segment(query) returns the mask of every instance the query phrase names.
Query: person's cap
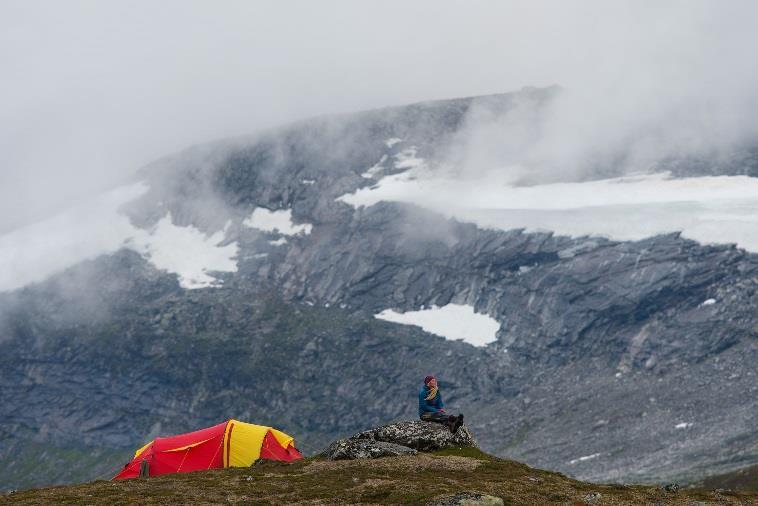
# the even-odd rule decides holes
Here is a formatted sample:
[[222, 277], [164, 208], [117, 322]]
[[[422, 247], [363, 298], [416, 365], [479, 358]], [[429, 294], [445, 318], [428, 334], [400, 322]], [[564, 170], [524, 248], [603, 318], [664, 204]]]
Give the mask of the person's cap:
[[424, 378], [424, 384], [428, 384], [432, 379], [436, 379], [435, 378], [433, 375], [429, 375]]

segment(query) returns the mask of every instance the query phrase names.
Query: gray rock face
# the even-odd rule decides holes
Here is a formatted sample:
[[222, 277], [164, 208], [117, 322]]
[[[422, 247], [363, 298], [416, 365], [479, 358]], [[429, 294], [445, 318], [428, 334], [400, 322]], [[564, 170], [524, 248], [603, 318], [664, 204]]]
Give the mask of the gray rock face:
[[330, 460], [346, 460], [365, 459], [418, 454], [416, 450], [403, 445], [380, 441], [371, 440], [341, 439], [332, 443], [321, 455]]
[[[667, 482], [689, 480], [758, 462], [758, 372], [758, 257], [729, 245], [702, 245], [671, 234], [634, 242], [562, 237], [554, 234], [483, 230], [407, 205], [384, 203], [357, 210], [335, 199], [375, 183], [360, 174], [411, 146], [431, 165], [447, 155], [471, 108], [480, 105], [505, 111], [515, 103], [547, 101], [555, 90], [528, 90], [523, 93], [429, 103], [304, 122], [251, 138], [198, 147], [154, 164], [140, 174], [151, 190], [125, 209], [134, 224], [149, 228], [170, 211], [174, 222], [214, 233], [231, 221], [226, 240], [239, 244], [238, 271], [219, 274], [223, 287], [183, 291], [175, 275], [158, 270], [133, 251], [121, 250], [80, 264], [41, 283], [0, 296], [0, 489], [90, 479], [117, 470], [133, 450], [152, 437], [192, 430], [234, 417], [277, 427], [293, 434], [308, 455], [335, 439], [387, 421], [414, 418], [420, 378], [436, 372], [447, 405], [463, 412], [485, 451], [585, 479]], [[451, 303], [468, 304], [502, 323], [497, 342], [484, 348], [444, 340], [413, 327], [376, 320], [374, 314], [385, 309], [410, 310]], [[311, 234], [288, 237], [285, 245], [272, 245], [281, 236], [242, 225], [256, 207], [291, 210], [294, 222], [314, 225]], [[677, 163], [675, 174], [722, 173], [755, 174], [753, 153], [737, 166]], [[404, 444], [403, 434], [371, 431], [370, 440]], [[382, 175], [397, 171], [390, 162], [383, 164]], [[404, 140], [388, 147], [390, 137]]]
[[479, 447], [466, 426], [461, 426], [455, 434], [451, 433], [447, 426], [437, 423], [421, 421], [405, 421], [386, 425], [355, 434], [349, 439], [358, 440], [367, 440], [385, 442], [397, 444], [412, 448], [419, 451], [426, 452], [455, 447], [456, 448], [469, 446]]

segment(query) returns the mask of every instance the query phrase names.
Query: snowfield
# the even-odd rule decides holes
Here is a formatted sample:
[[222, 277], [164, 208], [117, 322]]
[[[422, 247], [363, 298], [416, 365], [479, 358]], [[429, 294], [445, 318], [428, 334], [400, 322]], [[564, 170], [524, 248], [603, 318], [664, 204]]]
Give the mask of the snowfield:
[[[434, 174], [412, 146], [391, 156], [394, 167], [405, 171], [379, 178], [388, 155], [362, 175], [377, 179], [375, 184], [336, 199], [357, 208], [373, 205], [380, 201], [409, 202], [438, 212], [446, 216], [484, 228], [503, 230], [549, 231], [568, 236], [601, 236], [617, 240], [637, 240], [665, 233], [677, 232], [701, 243], [733, 243], [749, 251], [758, 252], [758, 178], [739, 176], [700, 177], [675, 179], [666, 174], [653, 174], [585, 182], [559, 183], [522, 187], [512, 186], [494, 172], [479, 178], [447, 178]], [[142, 196], [148, 189], [144, 182], [118, 188], [82, 203], [55, 217], [0, 235], [0, 291], [10, 291], [44, 279], [79, 262], [128, 247], [138, 252], [156, 267], [177, 274], [181, 285], [187, 289], [219, 286], [212, 272], [236, 272], [239, 247], [227, 239], [227, 228], [208, 235], [194, 228], [175, 226], [169, 213], [149, 230], [138, 229], [118, 210], [121, 206]], [[314, 225], [308, 223], [294, 224], [291, 209], [273, 211], [257, 207], [243, 222], [244, 226], [281, 235], [270, 240], [272, 245], [285, 245], [287, 237], [310, 234]], [[448, 305], [431, 318], [428, 310], [401, 314], [385, 311], [379, 317], [436, 329], [434, 320], [445, 317], [454, 305]], [[477, 346], [495, 340], [487, 332], [475, 335], [448, 334], [442, 329], [428, 330], [450, 339], [463, 339]], [[715, 305], [716, 299], [706, 299], [702, 306]]]
[[450, 179], [436, 176], [423, 170], [410, 170], [382, 178], [376, 185], [337, 198], [354, 207], [371, 206], [380, 201], [395, 201], [413, 203], [459, 220], [475, 224], [483, 228], [506, 230], [522, 228], [528, 231], [549, 231], [574, 237], [601, 236], [619, 240], [637, 240], [665, 233], [681, 232], [684, 237], [703, 243], [733, 243], [752, 252], [758, 252], [758, 179], [745, 176], [726, 176], [674, 179], [663, 173], [584, 182], [560, 183], [521, 187], [498, 181], [497, 173], [476, 179]]
[[467, 305], [449, 304], [442, 307], [433, 306], [428, 309], [400, 313], [390, 309], [385, 310], [375, 315], [376, 318], [396, 323], [419, 326], [425, 331], [445, 338], [449, 340], [461, 340], [475, 346], [485, 346], [497, 340], [496, 335], [501, 326], [495, 319], [483, 314], [476, 313], [473, 307]]

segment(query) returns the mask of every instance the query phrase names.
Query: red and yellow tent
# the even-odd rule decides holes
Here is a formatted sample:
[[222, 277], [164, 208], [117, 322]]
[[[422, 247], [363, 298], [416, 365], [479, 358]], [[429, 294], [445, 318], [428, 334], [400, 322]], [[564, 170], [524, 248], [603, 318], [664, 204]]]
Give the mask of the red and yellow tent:
[[248, 467], [259, 458], [280, 461], [291, 461], [301, 459], [303, 455], [294, 447], [294, 439], [289, 435], [270, 427], [246, 423], [231, 419], [218, 425], [192, 432], [168, 437], [155, 439], [136, 451], [134, 458], [112, 479], [117, 480], [138, 477], [144, 465], [149, 476], [230, 467]]

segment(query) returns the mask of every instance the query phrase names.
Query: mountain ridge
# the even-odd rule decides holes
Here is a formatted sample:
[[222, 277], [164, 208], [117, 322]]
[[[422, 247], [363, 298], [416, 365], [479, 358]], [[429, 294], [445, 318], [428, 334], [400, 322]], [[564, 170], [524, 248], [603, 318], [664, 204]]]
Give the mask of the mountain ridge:
[[[0, 413], [0, 456], [9, 464], [0, 474], [0, 487], [8, 488], [91, 478], [86, 472], [24, 478], [19, 472], [46, 446], [79, 452], [104, 451], [116, 455], [163, 431], [180, 432], [196, 425], [234, 416], [280, 427], [313, 447], [384, 420], [412, 415], [415, 383], [430, 371], [439, 374], [447, 401], [463, 409], [486, 450], [588, 479], [607, 481], [692, 480], [756, 463], [758, 439], [751, 422], [758, 406], [743, 397], [756, 391], [753, 368], [756, 358], [755, 291], [758, 286], [758, 256], [730, 245], [702, 245], [673, 233], [636, 241], [482, 229], [409, 204], [387, 202], [356, 209], [335, 199], [376, 182], [361, 175], [386, 155], [382, 174], [402, 173], [392, 160], [413, 146], [413, 159], [432, 164], [443, 159], [476, 99], [460, 99], [310, 121], [257, 136], [253, 143], [236, 142], [183, 152], [141, 172], [149, 191], [123, 208], [133, 225], [149, 232], [168, 215], [175, 227], [193, 227], [208, 234], [224, 230], [222, 244], [237, 244], [236, 271], [210, 272], [221, 286], [185, 290], [178, 275], [154, 267], [148, 255], [127, 248], [86, 261], [40, 283], [0, 295], [0, 385], [4, 401]], [[415, 327], [376, 320], [373, 315], [389, 308], [403, 311], [451, 303], [465, 304], [500, 321], [499, 341], [483, 349], [431, 335]], [[312, 232], [289, 235], [244, 226], [245, 219], [257, 208], [289, 212], [293, 223], [312, 225]], [[550, 92], [529, 90], [526, 97], [510, 94], [487, 98], [504, 108], [518, 100], [539, 100]], [[366, 391], [380, 393], [365, 410], [355, 410]], [[33, 449], [22, 457], [17, 453], [24, 444]]]

